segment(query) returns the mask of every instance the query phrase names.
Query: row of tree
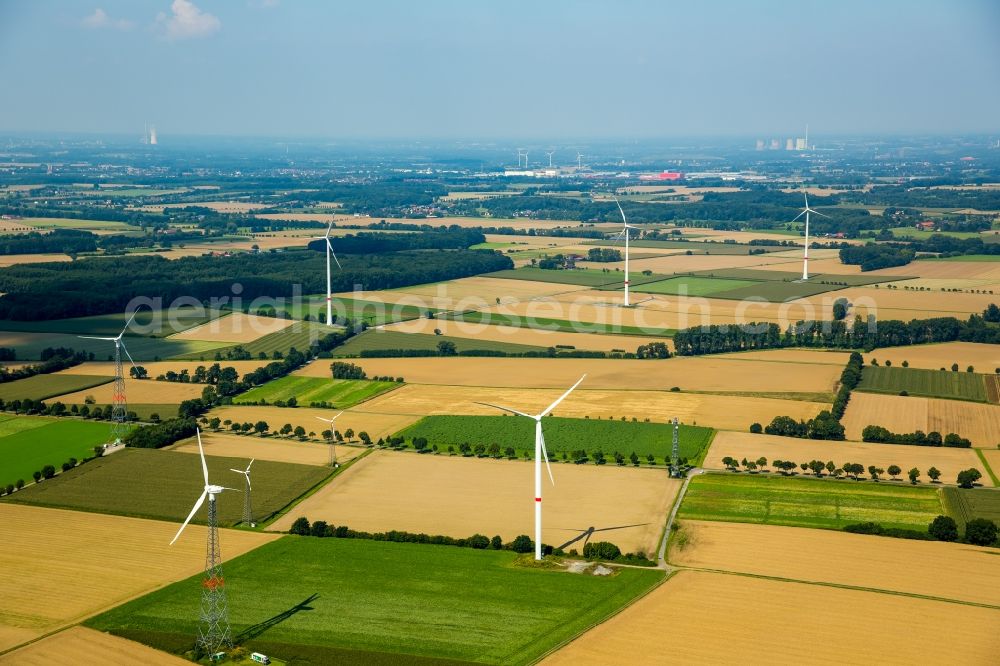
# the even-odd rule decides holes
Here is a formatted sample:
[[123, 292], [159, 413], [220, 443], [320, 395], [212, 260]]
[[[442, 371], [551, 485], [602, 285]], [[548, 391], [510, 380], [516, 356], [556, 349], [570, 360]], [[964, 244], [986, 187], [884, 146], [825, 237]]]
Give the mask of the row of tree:
[[[818, 477], [825, 475], [837, 478], [842, 476], [860, 480], [866, 470], [872, 481], [879, 481], [882, 475], [888, 473], [893, 481], [902, 473], [902, 468], [894, 464], [884, 468], [871, 465], [866, 467], [860, 463], [846, 462], [839, 467], [832, 461], [813, 460], [799, 463], [777, 459], [770, 461], [770, 467], [780, 471], [783, 476], [794, 475], [797, 469], [804, 473], [811, 473]], [[752, 473], [768, 471], [768, 460], [764, 456], [754, 459], [743, 458], [739, 460], [730, 456], [725, 456], [720, 460], [728, 470], [735, 472], [741, 468]], [[958, 473], [955, 483], [964, 488], [972, 488], [981, 478], [981, 472], [973, 467]], [[911, 484], [919, 484], [920, 470], [915, 467], [906, 472]], [[935, 484], [940, 479], [941, 471], [932, 466], [927, 471], [928, 476]]]
[[[699, 326], [678, 330], [674, 337], [675, 354], [683, 356], [721, 353], [746, 350], [792, 347], [810, 347], [872, 350], [876, 348], [941, 342], [962, 341], [1000, 344], [1000, 327], [994, 326], [981, 315], [972, 315], [965, 321], [952, 317], [917, 319], [906, 322], [899, 320], [878, 320], [873, 316], [864, 319], [857, 315], [849, 328], [845, 321], [801, 321], [791, 325], [783, 332], [775, 322], [758, 322]], [[986, 314], [1000, 316], [1000, 312], [987, 307]]]
[[928, 433], [918, 430], [912, 433], [894, 433], [881, 426], [875, 425], [869, 425], [862, 429], [862, 440], [867, 442], [921, 446], [963, 448], [971, 448], [972, 444], [970, 440], [962, 437], [955, 433], [949, 433], [943, 437], [938, 431], [932, 431]]

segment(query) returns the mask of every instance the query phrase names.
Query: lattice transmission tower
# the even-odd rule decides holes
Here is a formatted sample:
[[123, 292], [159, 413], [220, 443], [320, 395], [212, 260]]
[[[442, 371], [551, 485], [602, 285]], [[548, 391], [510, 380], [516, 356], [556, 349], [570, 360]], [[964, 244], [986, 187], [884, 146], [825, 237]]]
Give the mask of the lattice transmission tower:
[[209, 494], [208, 519], [209, 526], [205, 570], [202, 591], [198, 644], [208, 656], [214, 654], [223, 647], [232, 647], [232, 635], [228, 615], [228, 606], [224, 579], [221, 565], [222, 561], [219, 541], [215, 494]]

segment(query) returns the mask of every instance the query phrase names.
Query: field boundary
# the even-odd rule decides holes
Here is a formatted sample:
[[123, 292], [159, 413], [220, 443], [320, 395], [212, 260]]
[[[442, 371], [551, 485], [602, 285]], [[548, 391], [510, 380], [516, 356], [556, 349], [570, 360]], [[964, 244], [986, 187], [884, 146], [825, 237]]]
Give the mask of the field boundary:
[[978, 457], [984, 466], [988, 476], [990, 477], [995, 487], [1000, 487], [1000, 481], [994, 472], [981, 449], [977, 448], [975, 450]]
[[[651, 586], [641, 594], [635, 597], [628, 603], [613, 611], [601, 619], [594, 622], [576, 634], [555, 645], [532, 661], [526, 662], [528, 664], [538, 664], [547, 657], [570, 644], [578, 638], [583, 635], [614, 617], [644, 598], [669, 581], [669, 579], [675, 575], [676, 571], [669, 571], [664, 574], [657, 583]], [[648, 571], [649, 567], [642, 567]]]

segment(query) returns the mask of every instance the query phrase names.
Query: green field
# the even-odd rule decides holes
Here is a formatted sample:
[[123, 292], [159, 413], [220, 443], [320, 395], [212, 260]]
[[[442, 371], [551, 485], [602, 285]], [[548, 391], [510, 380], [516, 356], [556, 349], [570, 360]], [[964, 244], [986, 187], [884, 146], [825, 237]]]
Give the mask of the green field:
[[949, 514], [958, 522], [960, 529], [964, 531], [965, 524], [970, 520], [976, 518], [983, 518], [991, 520], [1000, 526], [1000, 491], [989, 489], [964, 489], [950, 486], [942, 488], [943, 500]]
[[927, 239], [934, 235], [940, 235], [958, 239], [962, 239], [979, 238], [983, 236], [978, 232], [963, 232], [941, 231], [928, 232], [915, 229], [917, 228], [906, 226], [908, 227], [898, 227], [889, 229], [893, 236], [897, 238], [918, 239]]
[[439, 342], [445, 341], [454, 343], [457, 351], [478, 350], [500, 351], [510, 353], [540, 352], [548, 349], [544, 347], [503, 342], [429, 334], [407, 333], [377, 329], [369, 329], [361, 334], [354, 336], [344, 344], [334, 349], [333, 354], [340, 357], [360, 357], [362, 350], [384, 350], [399, 349], [436, 351]]
[[945, 512], [936, 489], [883, 482], [877, 484], [843, 480], [839, 481], [762, 475], [727, 474], [703, 474], [692, 479], [679, 513], [680, 518], [838, 529], [850, 524], [872, 521], [888, 526], [925, 531], [931, 519]]
[[[14, 495], [12, 501], [45, 506], [175, 521], [183, 521], [204, 487], [199, 458], [196, 454], [146, 449], [126, 449], [77, 468], [41, 484], [29, 487]], [[256, 521], [263, 522], [329, 476], [334, 470], [324, 467], [257, 460], [253, 467], [253, 504]], [[207, 456], [211, 482], [242, 489], [244, 481], [229, 468], [242, 469], [249, 459]], [[224, 526], [236, 525], [242, 517], [243, 497], [240, 492], [224, 492], [217, 499], [219, 523]], [[204, 523], [204, 510], [193, 521]], [[104, 424], [105, 440], [108, 427]]]
[[[337, 318], [347, 317], [355, 321], [364, 321], [370, 326], [379, 326], [389, 323], [411, 320], [425, 316], [429, 312], [437, 312], [437, 308], [433, 308], [411, 305], [386, 303], [375, 301], [338, 297], [333, 297], [333, 313]], [[305, 297], [305, 303], [292, 308], [285, 308], [295, 319], [301, 319], [308, 312], [312, 320], [319, 322], [326, 322], [325, 294]]]
[[[97, 361], [113, 360], [114, 344], [107, 341], [82, 339], [74, 334], [41, 334], [26, 332], [15, 332], [0, 330], [0, 347], [14, 348], [18, 361], [37, 360], [45, 348], [63, 347], [94, 354]], [[201, 358], [211, 359], [214, 354], [214, 350], [231, 345], [227, 343], [204, 341], [178, 340], [163, 338], [125, 336], [124, 343], [135, 362], [182, 357]], [[122, 359], [127, 363], [127, 357]]]
[[879, 393], [898, 394], [905, 390], [909, 395], [987, 402], [987, 396], [984, 375], [973, 373], [896, 367], [874, 366], [868, 365], [863, 368], [861, 381], [856, 390]]
[[[801, 279], [801, 271], [760, 270], [741, 268], [727, 268], [695, 271], [692, 275], [722, 278], [761, 281], [794, 282]], [[815, 282], [819, 284], [834, 284], [838, 286], [861, 286], [885, 282], [886, 276], [843, 275], [831, 274], [811, 274], [810, 283]], [[902, 276], [894, 276], [893, 280], [905, 280], [914, 278]]]
[[45, 400], [53, 397], [91, 388], [114, 381], [114, 377], [106, 376], [76, 375], [48, 374], [42, 374], [15, 381], [0, 384], [0, 399], [8, 402], [18, 399]]
[[[20, 479], [30, 484], [33, 471], [40, 471], [44, 465], [53, 465], [57, 469], [72, 456], [80, 460], [94, 455], [93, 447], [109, 442], [109, 423], [92, 422], [75, 419], [56, 419], [44, 417], [18, 416], [2, 413], [0, 417], [0, 485], [5, 486]], [[28, 488], [19, 492], [18, 496], [26, 495], [32, 489]], [[56, 483], [56, 478], [42, 484]]]
[[[652, 454], [661, 460], [671, 453], [673, 426], [668, 424], [610, 420], [564, 418], [551, 416], [543, 420], [546, 447], [551, 455], [582, 449], [591, 452], [600, 448], [609, 458], [616, 450], [628, 457], [633, 451], [644, 460], [647, 454]], [[534, 452], [534, 425], [529, 419], [511, 416], [466, 416], [438, 415], [425, 417], [397, 434], [408, 439], [412, 437], [425, 437], [431, 445], [436, 444], [441, 448], [464, 443], [489, 445], [497, 442], [502, 449], [511, 446], [519, 452]], [[681, 425], [679, 432], [679, 455], [693, 461], [701, 461], [714, 432], [711, 428]]]
[[[778, 252], [795, 248], [776, 246], [752, 246], [743, 244], [716, 242], [680, 241], [636, 240], [630, 242], [630, 247], [645, 248], [678, 249], [684, 251], [689, 251], [693, 254], [738, 255], [748, 255], [752, 249], [767, 252]], [[615, 247], [619, 247], [620, 244], [605, 240], [595, 240], [591, 241], [584, 241], [582, 245], [591, 245]]]
[[[22, 321], [0, 320], [0, 330], [15, 332], [56, 333], [101, 336], [116, 336], [122, 331], [130, 315], [123, 313], [43, 321]], [[203, 324], [224, 313], [216, 311], [208, 312], [201, 308], [178, 308], [168, 312], [139, 309], [129, 330], [141, 331], [143, 336], [154, 337], [165, 337], [192, 327]]]
[[235, 404], [268, 402], [272, 404], [278, 400], [286, 401], [294, 396], [300, 406], [307, 406], [313, 402], [330, 402], [337, 408], [344, 409], [401, 386], [395, 382], [360, 380], [339, 380], [314, 377], [305, 377], [288, 375], [256, 387], [234, 399]]
[[[602, 577], [515, 566], [516, 555], [508, 551], [477, 550], [444, 546], [327, 538], [285, 537], [224, 564], [231, 626], [238, 644], [296, 664], [351, 664], [443, 666], [457, 663], [527, 664], [619, 610], [663, 580], [661, 571], [621, 568], [614, 576]], [[154, 592], [87, 621], [86, 625], [179, 654], [192, 648], [196, 634], [202, 575], [198, 575]]]
[[722, 292], [729, 291], [743, 287], [754, 286], [762, 283], [752, 281], [693, 276], [682, 276], [645, 284], [633, 287], [633, 291], [644, 293], [675, 295], [683, 294], [693, 296], [710, 296]]
[[630, 335], [672, 337], [675, 329], [649, 328], [591, 322], [584, 322], [538, 317], [527, 318], [516, 315], [508, 315], [496, 312], [487, 312], [469, 311], [460, 313], [449, 314], [447, 318], [473, 323], [480, 323], [529, 328], [542, 328], [553, 331], [621, 335]]
[[135, 231], [139, 228], [120, 221], [104, 221], [62, 218], [31, 217], [17, 220], [15, 222], [42, 229], [64, 228], [69, 229], [81, 229]]
[[971, 255], [963, 255], [951, 257], [921, 257], [917, 260], [924, 261], [946, 261], [969, 262], [996, 262], [1000, 261], [1000, 255], [988, 255], [975, 254]]

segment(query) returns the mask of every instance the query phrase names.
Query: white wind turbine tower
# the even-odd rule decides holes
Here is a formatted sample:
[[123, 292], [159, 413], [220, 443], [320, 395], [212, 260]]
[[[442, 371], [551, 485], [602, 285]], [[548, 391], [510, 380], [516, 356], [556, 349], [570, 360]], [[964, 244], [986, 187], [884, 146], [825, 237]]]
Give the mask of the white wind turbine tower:
[[342, 410], [340, 413], [329, 419], [317, 416], [316, 418], [319, 420], [329, 424], [332, 435], [330, 446], [330, 455], [328, 464], [331, 466], [338, 466], [337, 464], [335, 446], [337, 431], [333, 424], [336, 419], [344, 413]]
[[548, 165], [550, 169], [554, 167], [553, 166], [552, 158], [554, 154], [554, 151], [549, 151], [551, 152], [546, 152], [546, 156], [547, 155], [549, 160], [549, 164]]
[[314, 237], [314, 240], [324, 240], [326, 247], [326, 279], [327, 289], [326, 298], [327, 320], [326, 322], [328, 326], [333, 326], [332, 303], [331, 262], [330, 264], [331, 254], [339, 269], [343, 270], [333, 250], [330, 238], [333, 222], [331, 221], [325, 235], [320, 237]]
[[582, 160], [583, 154], [578, 152], [577, 157], [578, 165], [578, 169], [582, 169]]
[[541, 516], [542, 500], [541, 461], [544, 457], [550, 480], [554, 486], [554, 482], [545, 445], [542, 427], [542, 418], [550, 413], [582, 382], [586, 375], [585, 373], [573, 386], [542, 412], [537, 415], [531, 415], [509, 408], [489, 403], [477, 403], [535, 420], [535, 495], [534, 499], [535, 507], [535, 560], [542, 560], [542, 535]]
[[624, 268], [625, 274], [625, 294], [624, 303], [625, 307], [630, 307], [630, 294], [629, 265], [629, 243], [630, 237], [629, 230], [638, 228], [628, 224], [623, 210], [617, 197], [613, 196], [615, 202], [619, 209], [623, 222], [623, 229], [615, 238], [624, 236], [625, 244], [625, 264]]
[[805, 240], [802, 281], [806, 281], [809, 279], [808, 264], [808, 254], [810, 241], [809, 234], [810, 213], [815, 214], [820, 216], [829, 218], [829, 216], [821, 213], [809, 207], [807, 193], [804, 193], [805, 203], [805, 207], [800, 214], [793, 219], [792, 222], [796, 221], [805, 214]]
[[119, 335], [114, 337], [78, 336], [80, 338], [115, 342], [115, 385], [113, 396], [111, 427], [111, 439], [113, 444], [117, 445], [121, 443], [121, 439], [126, 433], [127, 405], [121, 353], [123, 349], [133, 367], [137, 367], [125, 346], [122, 337], [137, 314], [138, 309], [134, 311]]
[[208, 510], [208, 537], [204, 581], [203, 579], [198, 644], [209, 654], [213, 654], [223, 645], [232, 646], [232, 636], [228, 618], [228, 610], [224, 579], [221, 568], [221, 553], [219, 545], [216, 497], [224, 491], [234, 489], [210, 484], [200, 433], [200, 429], [196, 429], [204, 481], [204, 490], [170, 544], [176, 542], [182, 532], [201, 507], [207, 497], [209, 501]]
[[[517, 149], [518, 168], [522, 167], [521, 166], [521, 162], [523, 152], [525, 151], [522, 149]], [[525, 155], [525, 159], [526, 161], [526, 157]]]
[[256, 526], [253, 520], [251, 500], [251, 492], [250, 469], [255, 459], [252, 458], [246, 469], [242, 470], [230, 468], [231, 471], [244, 475], [246, 484], [243, 517], [243, 523], [252, 527]]

